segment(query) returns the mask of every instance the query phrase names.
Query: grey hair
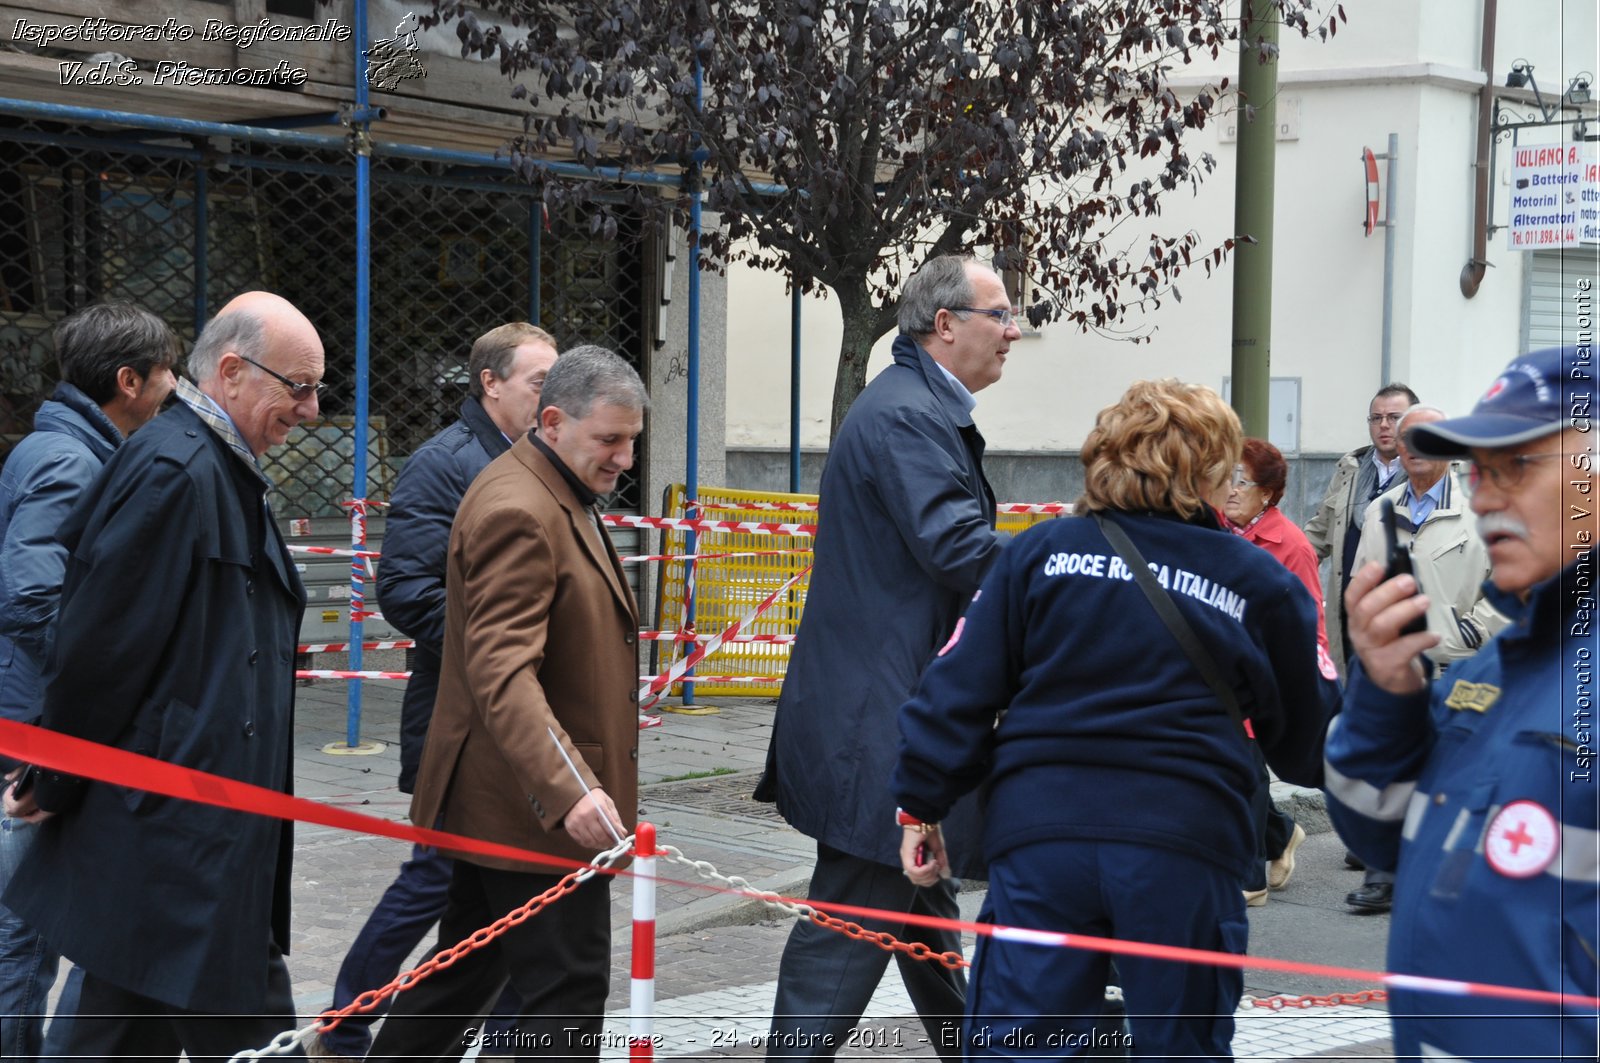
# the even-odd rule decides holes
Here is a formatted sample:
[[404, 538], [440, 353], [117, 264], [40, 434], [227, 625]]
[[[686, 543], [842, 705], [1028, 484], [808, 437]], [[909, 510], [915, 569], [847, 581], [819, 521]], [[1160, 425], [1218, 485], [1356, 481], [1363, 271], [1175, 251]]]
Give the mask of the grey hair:
[[118, 371], [129, 365], [143, 381], [157, 368], [174, 368], [182, 356], [181, 339], [165, 321], [147, 310], [128, 303], [103, 303], [86, 307], [61, 320], [54, 329], [54, 339], [61, 379], [82, 391], [91, 401], [103, 406], [116, 396]]
[[208, 322], [197, 339], [188, 359], [188, 374], [198, 383], [209, 379], [216, 373], [221, 356], [229, 351], [259, 362], [263, 360], [266, 352], [266, 339], [264, 327], [259, 317], [251, 311], [241, 309], [221, 313]]
[[1405, 410], [1396, 426], [1396, 435], [1400, 436], [1407, 421], [1415, 414], [1423, 412], [1430, 412], [1438, 414], [1440, 420], [1448, 418], [1448, 414], [1436, 406], [1418, 403], [1412, 405]]
[[569, 416], [580, 420], [588, 416], [594, 404], [613, 405], [641, 411], [649, 408], [648, 391], [635, 369], [613, 351], [597, 345], [582, 345], [561, 353], [547, 375], [541, 392], [539, 409], [540, 415], [548, 407], [557, 407]]
[[933, 331], [938, 310], [971, 305], [974, 297], [973, 285], [968, 275], [968, 265], [975, 261], [971, 256], [945, 255], [929, 259], [908, 279], [903, 288], [898, 311], [898, 324], [901, 332], [913, 336], [927, 335]]

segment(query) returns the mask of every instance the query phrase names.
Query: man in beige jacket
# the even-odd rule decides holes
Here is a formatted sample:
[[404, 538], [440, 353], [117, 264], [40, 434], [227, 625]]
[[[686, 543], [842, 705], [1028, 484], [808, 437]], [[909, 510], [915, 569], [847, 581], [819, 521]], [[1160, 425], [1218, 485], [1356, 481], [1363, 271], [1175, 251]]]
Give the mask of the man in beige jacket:
[[1484, 597], [1483, 587], [1491, 568], [1486, 546], [1477, 533], [1477, 521], [1453, 463], [1425, 458], [1410, 451], [1402, 439], [1405, 429], [1446, 419], [1444, 412], [1430, 406], [1416, 406], [1407, 411], [1400, 424], [1399, 452], [1406, 477], [1367, 507], [1355, 564], [1356, 570], [1369, 561], [1385, 560], [1386, 542], [1379, 515], [1383, 499], [1389, 499], [1395, 507], [1398, 542], [1410, 545], [1414, 574], [1431, 601], [1426, 618], [1428, 630], [1441, 636], [1441, 641], [1424, 654], [1442, 671], [1452, 662], [1472, 656], [1509, 621]]
[[[1400, 480], [1366, 507], [1352, 573], [1370, 561], [1385, 561], [1387, 542], [1379, 514], [1384, 499], [1394, 504], [1398, 543], [1410, 547], [1415, 577], [1430, 601], [1426, 619], [1428, 630], [1441, 636], [1441, 641], [1425, 652], [1437, 674], [1454, 662], [1471, 656], [1509, 622], [1484, 597], [1483, 586], [1491, 571], [1486, 546], [1477, 533], [1477, 521], [1451, 462], [1427, 459], [1411, 451], [1403, 441], [1406, 429], [1446, 419], [1442, 410], [1417, 404], [1405, 411], [1394, 432], [1402, 472]], [[1359, 912], [1387, 912], [1392, 907], [1394, 874], [1367, 868], [1362, 885], [1348, 894], [1345, 902]]]

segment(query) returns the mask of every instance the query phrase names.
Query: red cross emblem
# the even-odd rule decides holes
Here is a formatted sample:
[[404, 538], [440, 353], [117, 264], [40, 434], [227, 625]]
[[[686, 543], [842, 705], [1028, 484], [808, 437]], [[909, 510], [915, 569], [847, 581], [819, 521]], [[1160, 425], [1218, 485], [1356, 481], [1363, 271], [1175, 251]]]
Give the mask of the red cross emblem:
[[944, 646], [938, 652], [938, 656], [942, 657], [951, 651], [958, 643], [964, 630], [965, 620], [964, 616], [958, 619], [958, 620], [952, 635]]
[[1520, 799], [1505, 806], [1491, 821], [1485, 836], [1484, 849], [1486, 858], [1493, 869], [1502, 875], [1513, 878], [1529, 878], [1542, 873], [1555, 859], [1560, 847], [1560, 827], [1553, 814], [1535, 802]]

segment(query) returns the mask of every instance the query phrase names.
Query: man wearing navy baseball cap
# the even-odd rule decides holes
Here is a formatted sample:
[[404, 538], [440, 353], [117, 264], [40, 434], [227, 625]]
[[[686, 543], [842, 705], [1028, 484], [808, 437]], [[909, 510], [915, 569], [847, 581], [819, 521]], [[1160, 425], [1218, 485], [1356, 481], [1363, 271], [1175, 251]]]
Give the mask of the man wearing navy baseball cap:
[[1596, 1058], [1600, 1009], [1600, 769], [1594, 762], [1595, 687], [1600, 654], [1595, 625], [1596, 429], [1591, 416], [1596, 369], [1592, 347], [1579, 345], [1536, 351], [1509, 364], [1468, 415], [1420, 425], [1406, 434], [1407, 447], [1427, 457], [1470, 459], [1471, 504], [1493, 567], [1486, 593], [1512, 622], [1479, 653], [1433, 683], [1426, 680], [1417, 655], [1440, 640], [1437, 632], [1400, 633], [1407, 623], [1426, 614], [1426, 593], [1409, 574], [1386, 579], [1384, 566], [1371, 562], [1353, 577], [1346, 596], [1351, 638], [1359, 659], [1326, 745], [1328, 809], [1342, 837], [1370, 866], [1397, 869], [1388, 963], [1391, 972], [1546, 991], [1567, 998], [1550, 1004], [1496, 999], [1474, 991], [1441, 993], [1416, 985], [1390, 989], [1395, 1054], [1433, 1059]]

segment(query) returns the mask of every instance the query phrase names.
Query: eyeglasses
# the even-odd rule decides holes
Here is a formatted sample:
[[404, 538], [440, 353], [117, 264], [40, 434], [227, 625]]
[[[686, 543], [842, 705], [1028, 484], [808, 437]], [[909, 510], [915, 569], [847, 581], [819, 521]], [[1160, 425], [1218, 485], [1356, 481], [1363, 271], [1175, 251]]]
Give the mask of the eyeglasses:
[[949, 307], [953, 312], [981, 314], [992, 318], [999, 322], [1003, 329], [1011, 327], [1015, 322], [1015, 318], [1011, 309], [991, 309], [968, 307]]
[[238, 354], [241, 359], [266, 373], [284, 385], [295, 402], [301, 402], [314, 396], [320, 397], [326, 390], [327, 386], [324, 382], [306, 383], [299, 383], [244, 355]]
[[1232, 488], [1255, 487], [1259, 486], [1258, 482], [1246, 478], [1246, 472], [1243, 466], [1235, 466], [1230, 483]]
[[1398, 413], [1386, 413], [1369, 415], [1366, 420], [1369, 425], [1378, 425], [1382, 424], [1393, 425], [1398, 424], [1404, 414]]
[[1472, 460], [1468, 472], [1468, 490], [1475, 492], [1486, 478], [1498, 489], [1505, 491], [1515, 490], [1522, 481], [1529, 466], [1539, 461], [1563, 458], [1562, 451], [1511, 456], [1502, 463], [1487, 465]]

